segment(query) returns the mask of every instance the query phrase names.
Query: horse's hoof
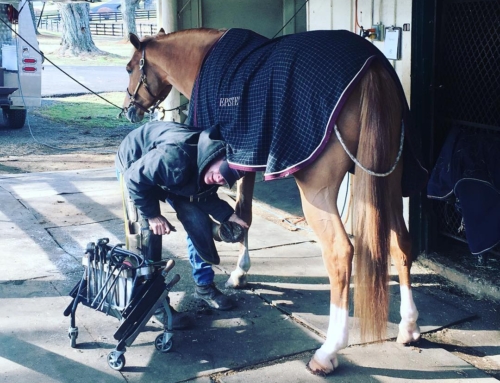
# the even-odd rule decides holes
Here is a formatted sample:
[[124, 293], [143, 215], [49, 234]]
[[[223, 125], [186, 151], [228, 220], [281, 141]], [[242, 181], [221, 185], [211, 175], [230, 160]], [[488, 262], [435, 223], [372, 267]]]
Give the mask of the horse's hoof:
[[225, 286], [226, 288], [230, 288], [237, 289], [246, 287], [247, 283], [247, 278], [246, 274], [244, 275], [238, 275], [231, 273], [231, 275], [227, 281], [226, 280]]
[[316, 355], [314, 355], [309, 362], [306, 367], [308, 371], [315, 375], [318, 375], [324, 377], [332, 373], [338, 366], [338, 361], [337, 357], [327, 361], [327, 366], [324, 365], [324, 363], [320, 362], [316, 359]]
[[412, 343], [417, 342], [420, 340], [421, 335], [419, 326], [415, 323], [411, 324], [407, 324], [405, 327], [400, 324], [399, 332], [397, 338], [397, 343], [404, 344], [408, 344]]

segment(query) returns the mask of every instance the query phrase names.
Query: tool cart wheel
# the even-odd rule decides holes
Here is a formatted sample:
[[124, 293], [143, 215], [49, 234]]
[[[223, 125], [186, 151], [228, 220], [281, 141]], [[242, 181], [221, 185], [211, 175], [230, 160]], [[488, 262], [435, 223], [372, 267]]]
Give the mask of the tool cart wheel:
[[71, 348], [76, 348], [76, 340], [78, 337], [78, 327], [73, 328], [69, 327], [71, 328], [68, 331], [68, 336], [70, 340], [70, 344]]
[[159, 351], [163, 353], [169, 352], [173, 345], [173, 342], [171, 338], [167, 343], [163, 344], [163, 339], [164, 335], [162, 334], [161, 334], [157, 336], [155, 340], [155, 348]]
[[70, 339], [70, 344], [71, 348], [76, 348], [76, 344], [77, 334], [73, 333], [74, 334], [69, 335]]
[[119, 371], [125, 366], [125, 362], [126, 362], [124, 354], [119, 355], [115, 362], [114, 354], [114, 350], [108, 354], [108, 355], [107, 359], [109, 367], [113, 369], [114, 370]]

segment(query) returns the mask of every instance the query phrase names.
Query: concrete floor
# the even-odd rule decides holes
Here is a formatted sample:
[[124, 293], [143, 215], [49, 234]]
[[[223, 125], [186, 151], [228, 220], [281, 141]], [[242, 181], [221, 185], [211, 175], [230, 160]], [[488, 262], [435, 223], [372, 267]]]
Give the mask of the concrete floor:
[[[286, 208], [292, 196], [267, 203], [265, 195], [277, 197], [273, 182], [257, 184], [255, 217], [250, 235], [250, 246], [253, 263], [247, 290], [226, 291], [236, 301], [236, 308], [226, 312], [208, 310], [191, 296], [193, 289], [185, 248], [185, 235], [172, 210], [164, 206], [164, 213], [179, 231], [163, 239], [164, 256], [177, 260], [173, 273], [180, 273], [181, 279], [169, 296], [176, 309], [189, 311], [196, 320], [194, 329], [174, 332], [174, 346], [168, 354], [156, 351], [153, 342], [162, 329], [152, 320], [126, 352], [126, 366], [118, 373], [107, 366], [106, 356], [116, 345], [113, 335], [119, 325], [118, 320], [81, 304], [77, 311], [78, 340], [76, 348], [71, 348], [67, 333], [70, 319], [61, 315], [71, 300], [68, 293], [82, 276], [81, 258], [88, 242], [107, 237], [113, 245], [124, 241], [120, 192], [113, 168], [88, 171], [73, 171], [4, 176], [0, 177], [0, 222], [2, 254], [0, 277], [0, 381], [9, 382], [192, 382], [414, 382], [430, 380], [440, 382], [493, 382], [497, 381], [434, 342], [423, 340], [418, 346], [404, 347], [394, 342], [399, 316], [397, 277], [391, 278], [391, 302], [387, 341], [375, 344], [361, 344], [356, 319], [351, 316], [350, 346], [340, 353], [340, 367], [329, 377], [313, 376], [304, 368], [313, 351], [321, 345], [327, 331], [329, 302], [329, 284], [318, 246], [306, 230], [291, 230], [279, 222], [279, 216], [293, 216], [295, 212]], [[417, 283], [414, 290], [415, 300], [420, 313], [419, 323], [423, 332], [437, 331], [457, 323], [474, 323], [477, 313], [472, 302], [464, 303], [461, 296], [434, 284], [434, 275], [417, 264], [413, 270]], [[463, 340], [474, 339], [492, 361], [500, 354], [500, 328], [490, 321], [488, 329], [484, 324], [463, 328]], [[216, 282], [221, 289], [237, 258], [237, 245], [218, 244], [222, 262], [216, 269]], [[232, 202], [228, 194], [221, 192], [222, 196]]]

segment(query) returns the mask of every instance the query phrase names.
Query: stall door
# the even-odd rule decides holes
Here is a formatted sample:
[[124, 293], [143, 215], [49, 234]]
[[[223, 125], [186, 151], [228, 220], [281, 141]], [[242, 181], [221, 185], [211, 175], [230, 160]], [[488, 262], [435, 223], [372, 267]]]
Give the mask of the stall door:
[[[445, 141], [453, 131], [458, 133], [463, 141], [458, 141], [455, 151], [466, 150], [467, 162], [464, 177], [476, 177], [478, 169], [487, 169], [493, 183], [498, 182], [500, 169], [485, 168], [485, 151], [498, 145], [500, 155], [500, 0], [467, 0], [442, 0], [438, 27], [436, 57], [436, 108], [434, 137], [436, 158]], [[465, 226], [460, 206], [467, 202], [452, 198], [446, 201], [433, 203], [440, 235], [452, 238], [459, 241], [467, 242], [467, 230], [471, 236], [474, 229], [472, 221]], [[460, 153], [456, 158], [463, 159], [464, 155]], [[483, 198], [478, 192], [477, 199]], [[498, 246], [492, 250], [498, 251]]]

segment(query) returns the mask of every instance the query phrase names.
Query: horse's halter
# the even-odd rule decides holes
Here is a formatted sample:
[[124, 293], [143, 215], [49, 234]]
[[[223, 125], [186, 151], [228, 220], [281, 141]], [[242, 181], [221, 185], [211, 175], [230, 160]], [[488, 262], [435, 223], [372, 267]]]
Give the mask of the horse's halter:
[[[139, 62], [139, 68], [141, 72], [141, 75], [137, 85], [133, 93], [130, 92], [127, 86], [127, 92], [130, 102], [128, 106], [123, 109], [120, 115], [126, 112], [132, 105], [137, 107], [145, 113], [153, 113], [155, 109], [161, 109], [160, 104], [167, 97], [168, 93], [164, 96], [161, 96], [161, 94], [165, 88], [161, 90], [159, 96], [155, 96], [151, 91], [148, 85], [146, 75], [144, 68], [145, 62], [145, 46], [142, 50], [142, 56]], [[156, 101], [149, 109], [140, 104], [136, 99], [139, 89], [143, 85], [146, 90], [151, 97]]]

